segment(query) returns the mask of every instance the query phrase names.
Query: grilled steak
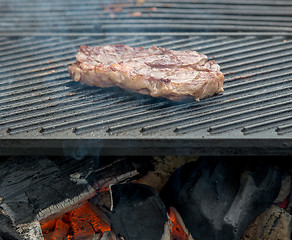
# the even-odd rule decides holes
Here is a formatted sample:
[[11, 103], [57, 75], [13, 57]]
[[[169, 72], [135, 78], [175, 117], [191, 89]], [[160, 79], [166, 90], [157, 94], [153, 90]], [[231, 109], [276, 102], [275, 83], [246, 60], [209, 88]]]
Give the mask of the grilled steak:
[[77, 54], [75, 63], [68, 68], [70, 73], [74, 80], [91, 86], [106, 87], [118, 86], [124, 89], [128, 89], [155, 97], [164, 97], [173, 100], [181, 100], [189, 97], [193, 97], [197, 100], [222, 92], [223, 90], [224, 75], [220, 71], [220, 66], [213, 61], [207, 61], [207, 56], [194, 51], [177, 51], [169, 50], [159, 47], [152, 47], [148, 49], [141, 47], [131, 47], [124, 45], [108, 45], [106, 46], [99, 46], [93, 47], [85, 46], [81, 46]]

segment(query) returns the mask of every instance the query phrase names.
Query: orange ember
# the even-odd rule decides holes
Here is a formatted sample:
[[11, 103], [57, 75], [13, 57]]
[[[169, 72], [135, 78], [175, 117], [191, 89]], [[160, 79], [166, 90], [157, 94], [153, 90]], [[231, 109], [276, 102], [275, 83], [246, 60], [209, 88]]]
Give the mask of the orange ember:
[[56, 224], [56, 220], [54, 220], [56, 219], [52, 220], [42, 225], [42, 230], [43, 234], [47, 234], [53, 231], [54, 231]]
[[90, 239], [97, 233], [103, 233], [107, 231], [110, 231], [110, 227], [100, 218], [96, 214], [92, 205], [88, 201], [80, 207], [72, 211], [65, 214], [58, 219], [53, 220], [46, 223], [42, 225], [42, 230], [45, 240], [61, 240], [65, 239], [72, 240], [83, 240]]
[[187, 235], [182, 227], [179, 223], [179, 221], [176, 215], [174, 208], [170, 207], [168, 211], [168, 215], [171, 222], [170, 221], [171, 231], [171, 240], [188, 240], [190, 239], [188, 235]]
[[109, 231], [110, 227], [106, 224], [99, 218], [91, 207], [89, 202], [88, 202], [83, 205], [83, 206], [72, 211], [71, 216], [71, 218], [72, 228], [75, 236], [85, 234], [87, 235], [88, 233], [93, 232], [93, 234], [96, 232], [102, 232]]

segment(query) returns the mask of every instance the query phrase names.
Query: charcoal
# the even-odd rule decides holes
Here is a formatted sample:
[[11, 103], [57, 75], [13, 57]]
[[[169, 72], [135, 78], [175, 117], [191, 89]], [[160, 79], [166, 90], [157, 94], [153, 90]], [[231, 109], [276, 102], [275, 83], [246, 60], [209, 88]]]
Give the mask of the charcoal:
[[42, 232], [41, 226], [39, 221], [35, 221], [27, 224], [21, 224], [17, 225], [17, 230], [21, 236], [21, 239], [24, 240], [44, 240], [44, 238]]
[[55, 215], [59, 215], [76, 207], [76, 205], [94, 195], [96, 193], [81, 176], [78, 172], [81, 168], [82, 171], [84, 163], [81, 161], [67, 159], [63, 161], [55, 162], [45, 157], [16, 157], [0, 162], [0, 195], [3, 199], [1, 206], [7, 213], [12, 221], [14, 225], [31, 223], [36, 220], [42, 220]]
[[104, 166], [102, 166], [91, 172], [91, 173], [87, 178], [88, 183], [96, 190], [102, 190], [109, 187], [109, 185], [114, 184], [120, 183], [128, 181], [137, 177], [141, 174], [143, 174], [151, 169], [152, 167], [150, 159], [147, 158], [142, 161], [138, 161], [134, 158], [123, 158], [119, 159], [116, 159], [108, 163]]
[[122, 182], [126, 181], [140, 175], [140, 171], [151, 168], [149, 160], [144, 163], [140, 163], [133, 159], [128, 160], [127, 158], [118, 159], [116, 158], [100, 167], [100, 162], [98, 158], [89, 157], [79, 160], [66, 157], [51, 158], [45, 157], [14, 157], [0, 160], [0, 199], [3, 199], [0, 205], [7, 213], [12, 221], [15, 225], [31, 223], [37, 220], [43, 223], [64, 213], [73, 209], [95, 195], [97, 190], [107, 189], [110, 184]]
[[169, 239], [170, 231], [166, 209], [157, 192], [152, 188], [146, 185], [140, 184], [128, 183], [126, 184], [122, 184], [112, 185], [110, 188], [112, 199], [111, 224], [112, 230], [118, 239], [137, 240], [154, 240]]
[[241, 240], [291, 240], [292, 221], [292, 217], [289, 213], [282, 209], [274, 205], [269, 206], [262, 214], [258, 216], [254, 222], [250, 224], [246, 231], [245, 231]]
[[150, 170], [152, 170], [153, 166], [152, 161], [151, 163], [152, 158], [145, 157], [141, 158], [133, 157], [128, 157], [117, 160], [111, 159], [111, 162], [108, 162], [103, 159], [102, 158], [103, 166], [96, 170], [91, 173], [87, 179], [88, 183], [96, 190], [98, 191], [98, 194], [89, 200], [91, 203], [97, 207], [98, 214], [105, 222], [110, 223], [109, 216], [111, 205], [111, 198], [109, 192], [103, 190], [108, 189], [109, 185], [114, 184], [126, 182], [133, 180], [148, 172]]
[[111, 236], [111, 232], [110, 231], [106, 231], [105, 233], [104, 231], [102, 238], [99, 240], [111, 240], [112, 239]]
[[251, 222], [269, 206], [273, 203], [279, 192], [281, 184], [281, 173], [278, 167], [267, 163], [256, 162], [252, 164], [245, 164], [230, 160], [223, 160], [215, 158], [202, 158], [198, 162], [186, 164], [175, 172], [161, 193], [162, 198], [167, 205], [175, 207], [181, 215], [186, 226], [192, 235], [197, 240], [239, 240], [245, 230]]
[[57, 240], [62, 240], [66, 238], [64, 237], [66, 237], [69, 230], [70, 226], [69, 224], [63, 222], [62, 220], [58, 219], [56, 223], [56, 225], [55, 230], [53, 234], [52, 239]]
[[89, 198], [89, 202], [96, 206], [96, 210], [95, 210], [98, 216], [104, 220], [109, 226], [110, 224], [110, 216], [111, 201], [111, 197], [109, 191], [102, 191], [104, 192], [100, 192], [95, 196], [90, 199]]
[[20, 240], [21, 238], [12, 224], [11, 220], [6, 216], [2, 215], [0, 211], [0, 240]]

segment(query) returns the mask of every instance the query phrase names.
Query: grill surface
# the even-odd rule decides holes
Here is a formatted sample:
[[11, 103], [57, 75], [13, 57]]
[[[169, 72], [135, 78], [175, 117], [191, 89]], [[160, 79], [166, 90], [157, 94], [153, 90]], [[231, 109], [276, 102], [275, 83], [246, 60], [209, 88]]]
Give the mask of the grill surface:
[[[117, 1], [102, 1], [86, 0], [82, 2], [76, 0], [66, 1], [36, 1], [0, 0], [0, 154], [12, 155], [21, 154], [66, 154], [81, 156], [87, 154], [124, 155], [148, 155], [183, 154], [187, 155], [272, 154], [292, 154], [292, 32], [291, 19], [292, 5], [291, 1], [258, 0], [254, 1], [231, 1], [227, 0], [197, 1], [146, 0], [140, 5], [135, 1], [125, 0], [122, 5]], [[154, 45], [177, 50], [191, 49], [204, 53], [219, 63], [226, 78], [224, 85], [225, 93], [198, 102], [192, 101], [175, 103], [164, 99], [157, 99], [128, 92], [115, 88], [104, 89], [87, 87], [73, 81], [69, 76], [67, 67], [74, 62], [77, 49], [83, 44], [92, 45], [116, 44], [117, 43], [148, 47]]]
[[[241, 37], [191, 37], [185, 36], [141, 37], [106, 37], [92, 38], [88, 37], [70, 38], [53, 37], [49, 38], [29, 38], [2, 39], [0, 45], [1, 52], [0, 61], [1, 66], [0, 85], [0, 133], [2, 138], [0, 151], [2, 155], [17, 150], [19, 154], [28, 153], [37, 153], [45, 151], [52, 154], [64, 153], [73, 154], [86, 154], [102, 150], [102, 154], [163, 154], [168, 153], [183, 154], [197, 153], [201, 154], [266, 153], [270, 154], [291, 153], [292, 121], [291, 109], [292, 101], [292, 39], [281, 37], [258, 38], [253, 36]], [[81, 44], [93, 45], [123, 43], [133, 46], [148, 46], [156, 45], [177, 50], [190, 49], [197, 50], [215, 59], [220, 65], [226, 77], [224, 93], [199, 102], [191, 101], [175, 103], [168, 100], [149, 97], [127, 92], [117, 88], [102, 89], [89, 87], [73, 82], [68, 73], [67, 66], [74, 62], [74, 55]]]
[[58, 0], [44, 1], [28, 0], [24, 1], [16, 0], [0, 0], [1, 33], [8, 35], [25, 35], [29, 34], [40, 35], [49, 34], [76, 35], [82, 33], [91, 34], [111, 32], [127, 33], [132, 32], [194, 32], [217, 33], [235, 32], [270, 33], [285, 33], [292, 34], [292, 29], [291, 22], [292, 2], [288, 0], [208, 0], [185, 0], [181, 1], [169, 0], [87, 0], [83, 1], [75, 0]]

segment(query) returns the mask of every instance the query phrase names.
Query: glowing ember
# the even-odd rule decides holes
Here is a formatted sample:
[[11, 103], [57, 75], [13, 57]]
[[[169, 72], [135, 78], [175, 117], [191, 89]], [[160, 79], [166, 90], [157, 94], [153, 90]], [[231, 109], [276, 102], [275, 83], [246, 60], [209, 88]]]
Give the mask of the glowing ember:
[[53, 231], [54, 231], [56, 224], [56, 220], [54, 220], [56, 219], [52, 220], [42, 225], [42, 230], [43, 234], [47, 234]]
[[70, 240], [82, 240], [91, 239], [95, 234], [100, 233], [102, 234], [107, 231], [110, 231], [110, 227], [100, 218], [97, 215], [94, 210], [92, 205], [88, 202], [87, 202], [79, 208], [78, 208], [70, 212], [65, 214], [58, 219], [53, 220], [42, 225], [42, 230], [45, 240], [61, 240], [65, 239]]
[[61, 220], [58, 219], [56, 222], [55, 230], [52, 235], [52, 239], [55, 240], [62, 240], [67, 236], [70, 226], [69, 224], [65, 223]]
[[182, 226], [181, 226], [180, 222], [182, 222], [183, 221], [179, 219], [178, 214], [178, 213], [174, 208], [170, 207], [168, 211], [168, 215], [171, 222], [170, 224], [171, 228], [171, 240], [188, 240], [192, 239], [192, 237], [186, 233]]
[[72, 211], [71, 216], [71, 223], [75, 238], [77, 239], [81, 239], [84, 235], [89, 237], [93, 235], [94, 233], [101, 232], [109, 231], [110, 227], [107, 225], [97, 216], [92, 208], [88, 202], [83, 205], [83, 206]]

